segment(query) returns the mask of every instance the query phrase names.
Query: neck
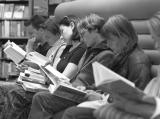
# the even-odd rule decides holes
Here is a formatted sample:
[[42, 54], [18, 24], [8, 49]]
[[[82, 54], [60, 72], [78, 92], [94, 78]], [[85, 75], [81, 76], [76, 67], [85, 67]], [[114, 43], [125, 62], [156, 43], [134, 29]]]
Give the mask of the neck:
[[72, 43], [72, 47], [70, 48], [70, 52], [71, 51], [77, 47], [81, 42], [77, 41], [73, 42]]

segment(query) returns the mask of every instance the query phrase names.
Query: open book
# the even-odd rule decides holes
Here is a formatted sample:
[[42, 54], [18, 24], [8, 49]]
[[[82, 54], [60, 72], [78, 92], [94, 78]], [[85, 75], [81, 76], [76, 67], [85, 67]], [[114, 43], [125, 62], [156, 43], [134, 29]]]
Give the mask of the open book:
[[24, 59], [27, 53], [20, 47], [13, 42], [8, 41], [4, 46], [5, 46], [4, 51], [6, 53], [7, 57], [8, 57], [12, 60], [13, 60], [14, 63], [17, 64], [21, 63]]
[[23, 50], [23, 49], [13, 42], [8, 41], [4, 46], [4, 48], [5, 46], [4, 51], [8, 57], [12, 60], [14, 60], [12, 61], [16, 64], [19, 64], [25, 59], [29, 61], [38, 65], [43, 66], [48, 62], [49, 62], [49, 59], [46, 57], [37, 52], [35, 52], [25, 53], [27, 52]]
[[74, 102], [79, 103], [83, 101], [86, 94], [87, 93], [83, 91], [76, 88], [71, 85], [69, 81], [71, 80], [65, 76], [61, 73], [55, 69], [50, 65], [46, 65], [48, 66], [41, 66], [42, 71], [45, 73], [48, 78], [52, 83], [53, 84], [50, 84], [49, 88], [48, 88], [50, 92], [51, 94], [52, 92], [52, 94], [67, 100], [70, 101]]
[[135, 87], [134, 83], [130, 81], [125, 78], [114, 72], [108, 68], [97, 62], [95, 62], [91, 65], [93, 66], [93, 71], [94, 75], [95, 85], [97, 88], [114, 95], [114, 94], [122, 96], [129, 99], [134, 100], [140, 101], [142, 97], [145, 94], [142, 91]]

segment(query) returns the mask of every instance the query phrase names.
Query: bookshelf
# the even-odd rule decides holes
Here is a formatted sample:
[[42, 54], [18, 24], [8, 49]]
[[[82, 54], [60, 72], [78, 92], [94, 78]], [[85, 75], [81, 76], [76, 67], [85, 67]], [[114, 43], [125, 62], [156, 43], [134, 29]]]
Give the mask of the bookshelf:
[[9, 40], [14, 42], [22, 47], [27, 43], [28, 38], [27, 38], [25, 29], [24, 25], [24, 21], [30, 19], [33, 14], [34, 0], [0, 0], [0, 79], [4, 79], [5, 81], [9, 77], [13, 76], [13, 77], [17, 75], [16, 67], [14, 63], [9, 59], [7, 57], [4, 53], [3, 50], [3, 45]]

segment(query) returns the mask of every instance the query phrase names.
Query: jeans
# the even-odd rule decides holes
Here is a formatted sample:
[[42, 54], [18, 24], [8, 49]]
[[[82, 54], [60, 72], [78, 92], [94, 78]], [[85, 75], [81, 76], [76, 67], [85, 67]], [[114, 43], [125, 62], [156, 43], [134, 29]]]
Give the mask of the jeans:
[[74, 107], [71, 107], [65, 110], [64, 114], [63, 115], [62, 119], [95, 119], [95, 117], [93, 117], [93, 113], [94, 109], [90, 108], [80, 107], [72, 106]]
[[14, 89], [9, 91], [7, 94], [5, 98], [5, 103], [2, 110], [0, 117], [0, 119], [27, 119], [28, 117], [29, 112], [31, 103], [32, 102], [32, 98], [35, 93], [27, 92], [19, 85], [17, 85]]
[[32, 100], [32, 104], [30, 112], [29, 117], [28, 119], [51, 119], [55, 118], [53, 116], [57, 113], [67, 108], [68, 107], [75, 105], [76, 105], [76, 103], [54, 95], [49, 93], [50, 92], [39, 92], [35, 94]]

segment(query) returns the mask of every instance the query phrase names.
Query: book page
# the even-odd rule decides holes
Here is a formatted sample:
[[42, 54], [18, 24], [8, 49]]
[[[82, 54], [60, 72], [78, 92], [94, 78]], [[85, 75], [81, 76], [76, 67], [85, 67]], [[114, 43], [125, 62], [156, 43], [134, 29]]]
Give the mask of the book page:
[[52, 73], [47, 70], [42, 66], [40, 66], [41, 69], [49, 80], [53, 83], [54, 86], [57, 86], [59, 83], [59, 79], [52, 74]]
[[46, 65], [48, 66], [45, 66], [46, 71], [47, 70], [52, 74], [58, 79], [62, 81], [64, 80], [65, 83], [65, 81], [68, 82], [71, 80], [64, 75], [58, 71], [50, 65]]
[[144, 95], [143, 91], [142, 91], [139, 89], [135, 87], [134, 83], [126, 79], [118, 74], [114, 72], [108, 68], [97, 62], [95, 62], [91, 65], [93, 66], [93, 70], [94, 74], [95, 84], [97, 88], [102, 90], [113, 95], [118, 95], [124, 97], [128, 99], [140, 101], [142, 100], [142, 96]]
[[94, 79], [95, 81], [95, 85], [98, 86], [102, 84], [103, 84], [103, 82], [107, 83], [107, 82], [109, 83], [114, 81], [121, 80], [128, 84], [129, 85], [133, 87], [134, 87], [134, 83], [126, 79], [118, 74], [114, 72], [108, 68], [97, 62], [93, 62], [95, 63], [92, 63], [93, 69]]
[[21, 48], [13, 42], [9, 43], [8, 43], [4, 46], [6, 46], [4, 49], [4, 51], [9, 58], [14, 61], [15, 64], [18, 64], [25, 58], [26, 52]]

